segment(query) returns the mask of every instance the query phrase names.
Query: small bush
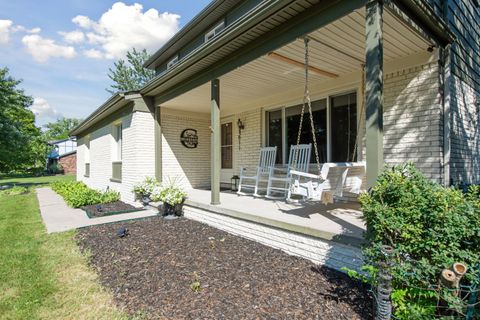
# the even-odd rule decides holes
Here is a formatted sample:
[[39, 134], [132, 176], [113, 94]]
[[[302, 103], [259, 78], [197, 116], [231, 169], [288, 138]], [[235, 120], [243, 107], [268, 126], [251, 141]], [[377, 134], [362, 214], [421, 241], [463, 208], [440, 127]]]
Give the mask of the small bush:
[[[478, 188], [473, 188], [469, 194], [453, 188], [447, 188], [429, 181], [411, 163], [386, 170], [380, 177], [370, 193], [361, 195], [360, 200], [368, 229], [366, 236], [369, 245], [363, 249], [367, 265], [373, 267], [382, 257], [378, 249], [382, 244], [392, 246], [395, 250], [394, 265], [392, 270], [394, 291], [392, 295], [396, 318], [407, 319], [432, 318], [437, 311], [435, 307], [438, 300], [449, 301], [449, 306], [454, 309], [463, 302], [450, 291], [442, 291], [422, 290], [421, 288], [435, 287], [439, 282], [441, 269], [450, 268], [455, 261], [465, 263], [470, 270], [463, 279], [463, 284], [472, 285], [480, 281], [478, 270], [480, 266], [480, 202], [478, 196]], [[376, 279], [375, 270], [369, 279]]]
[[69, 206], [76, 208], [81, 207], [87, 205], [107, 203], [111, 202], [118, 201], [120, 197], [118, 192], [112, 191], [107, 191], [103, 192], [89, 188], [82, 182], [68, 181], [58, 181], [51, 184], [52, 189], [64, 198], [64, 199]]
[[0, 191], [0, 194], [12, 196], [16, 195], [20, 195], [28, 193], [29, 189], [25, 187], [21, 186], [14, 186], [14, 187]]

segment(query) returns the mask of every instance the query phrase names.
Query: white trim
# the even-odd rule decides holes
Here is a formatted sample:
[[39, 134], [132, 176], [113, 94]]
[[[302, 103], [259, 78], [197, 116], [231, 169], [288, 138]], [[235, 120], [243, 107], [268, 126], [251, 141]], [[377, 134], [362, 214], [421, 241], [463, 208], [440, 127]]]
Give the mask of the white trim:
[[204, 38], [204, 42], [207, 42], [219, 34], [221, 31], [225, 29], [225, 21], [222, 21], [219, 23], [214, 27], [205, 33]]
[[179, 54], [175, 55], [172, 59], [167, 62], [167, 70], [170, 70], [172, 68], [177, 64], [178, 64], [179, 60], [179, 55], [177, 55]]

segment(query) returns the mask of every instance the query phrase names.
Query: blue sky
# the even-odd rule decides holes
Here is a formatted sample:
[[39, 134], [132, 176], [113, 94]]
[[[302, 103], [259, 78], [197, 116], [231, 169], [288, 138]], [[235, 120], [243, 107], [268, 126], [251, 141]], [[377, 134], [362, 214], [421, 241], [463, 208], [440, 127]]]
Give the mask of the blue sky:
[[27, 93], [36, 99], [32, 108], [37, 115], [37, 123], [41, 125], [60, 117], [69, 117], [84, 118], [99, 106], [110, 96], [105, 89], [112, 83], [107, 76], [108, 70], [117, 59], [124, 57], [125, 51], [134, 46], [139, 49], [146, 47], [151, 54], [158, 48], [208, 4], [210, 0], [117, 1], [53, 0], [0, 0], [0, 67], [8, 67], [12, 76], [17, 79], [23, 79], [21, 86]]

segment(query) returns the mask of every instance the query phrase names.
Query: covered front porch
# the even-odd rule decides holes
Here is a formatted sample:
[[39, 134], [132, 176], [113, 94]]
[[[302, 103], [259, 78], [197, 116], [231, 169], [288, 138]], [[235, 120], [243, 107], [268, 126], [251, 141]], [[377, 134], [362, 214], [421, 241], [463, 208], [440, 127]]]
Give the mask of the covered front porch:
[[[157, 175], [163, 180], [176, 177], [190, 190], [186, 209], [199, 221], [212, 214], [209, 223], [215, 225], [219, 217], [248, 222], [249, 226], [240, 226], [229, 220], [231, 231], [251, 228], [251, 223], [270, 228], [267, 234], [280, 230], [303, 236], [357, 248], [362, 243], [364, 227], [358, 202], [341, 200], [329, 205], [310, 202], [295, 204], [220, 191], [222, 186], [229, 186], [233, 175], [238, 175], [240, 166], [255, 168], [258, 164], [260, 147], [277, 146], [276, 166], [287, 166], [290, 147], [296, 144], [305, 86], [305, 37], [309, 44], [308, 60], [309, 90], [312, 103], [312, 114], [320, 164], [330, 162], [366, 162], [365, 190], [373, 184], [384, 164], [384, 159], [402, 152], [407, 156], [408, 143], [403, 140], [410, 128], [425, 127], [412, 112], [424, 112], [430, 116], [429, 107], [441, 108], [440, 100], [425, 101], [439, 94], [439, 42], [412, 20], [396, 4], [372, 1], [365, 4], [344, 6], [338, 3], [327, 8], [320, 4], [311, 5], [316, 14], [309, 12], [303, 20], [295, 18], [288, 30], [272, 25], [270, 31], [261, 23], [241, 36], [236, 38], [185, 71], [193, 73], [171, 91], [152, 90], [156, 103], [157, 133], [161, 138], [156, 149], [162, 154]], [[301, 133], [301, 143], [313, 143], [311, 129], [306, 115]], [[190, 130], [192, 145], [179, 144], [179, 139], [186, 139], [185, 130]], [[384, 150], [384, 122], [388, 124], [388, 150]], [[310, 172], [317, 173], [316, 158], [312, 151]], [[249, 37], [256, 43], [240, 44]], [[291, 9], [289, 15], [304, 15]], [[206, 66], [204, 70], [194, 74], [202, 65]], [[216, 55], [225, 55], [215, 63]]]

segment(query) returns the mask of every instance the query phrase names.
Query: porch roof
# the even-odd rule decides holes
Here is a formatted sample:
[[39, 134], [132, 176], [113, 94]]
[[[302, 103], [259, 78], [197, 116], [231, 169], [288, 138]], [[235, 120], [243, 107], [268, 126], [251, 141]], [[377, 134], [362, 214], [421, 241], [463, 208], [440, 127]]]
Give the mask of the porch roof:
[[[150, 96], [156, 96], [156, 102], [160, 104], [192, 89], [212, 79], [217, 78], [299, 37], [344, 16], [351, 12], [364, 6], [367, 1], [335, 1], [298, 0], [294, 1], [264, 1], [239, 20], [229, 26], [218, 36], [200, 46], [171, 69], [153, 79], [140, 92]], [[404, 5], [415, 17], [409, 20], [409, 24], [415, 25], [414, 21], [419, 22], [422, 26], [415, 29], [429, 28], [428, 34], [440, 39], [440, 43], [448, 42], [449, 32], [437, 17], [434, 29], [431, 23], [426, 23], [433, 17], [426, 15], [425, 3], [422, 10], [418, 9], [422, 1], [412, 1], [400, 0], [399, 3], [408, 2], [408, 6]]]
[[[298, 65], [276, 59], [268, 54], [266, 54], [220, 77], [221, 110], [224, 115], [261, 106], [263, 107], [278, 103], [290, 102], [294, 96], [300, 104], [303, 93], [305, 76], [303, 67]], [[345, 86], [361, 83], [361, 71], [365, 56], [365, 8], [360, 8], [329, 24], [308, 34], [310, 41], [310, 64], [314, 67], [339, 76], [338, 79], [315, 72], [310, 72], [311, 89], [320, 88], [325, 82], [334, 83], [338, 86]], [[426, 39], [409, 27], [394, 14], [387, 10], [384, 15], [384, 57], [386, 70], [395, 68], [399, 62], [409, 64], [413, 60], [419, 60], [422, 64], [432, 58], [432, 54], [426, 50], [432, 45], [431, 41]], [[191, 112], [192, 111], [209, 113], [210, 109], [210, 84], [207, 82], [187, 92], [162, 103], [162, 107]], [[304, 46], [303, 39], [297, 39], [284, 46], [271, 52], [289, 60], [298, 62], [302, 64], [304, 60]]]

